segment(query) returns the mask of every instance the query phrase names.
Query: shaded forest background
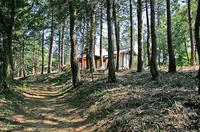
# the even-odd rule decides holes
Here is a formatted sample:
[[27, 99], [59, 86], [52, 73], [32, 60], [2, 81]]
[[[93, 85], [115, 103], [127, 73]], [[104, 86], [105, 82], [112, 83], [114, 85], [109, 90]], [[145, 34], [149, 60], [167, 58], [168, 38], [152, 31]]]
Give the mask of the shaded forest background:
[[[69, 8], [70, 2], [60, 0], [58, 1], [44, 1], [40, 0], [30, 1], [22, 1], [18, 2], [14, 1], [2, 1], [1, 4], [1, 54], [1, 66], [3, 64], [4, 56], [7, 57], [8, 66], [11, 65], [10, 68], [4, 68], [5, 69], [11, 69], [11, 76], [16, 77], [23, 77], [27, 75], [55, 71], [59, 71], [62, 67], [70, 65], [70, 50], [71, 46], [70, 39], [70, 12]], [[187, 1], [172, 1], [169, 7], [171, 7], [170, 14], [171, 29], [170, 33], [167, 32], [167, 10], [165, 1], [156, 0], [154, 9], [155, 11], [155, 25], [157, 41], [157, 53], [156, 62], [159, 67], [170, 65], [168, 50], [168, 34], [170, 34], [173, 52], [175, 58], [174, 63], [178, 66], [191, 65], [198, 64], [197, 49], [195, 45], [196, 43], [195, 39], [194, 28], [198, 2], [197, 0]], [[114, 27], [119, 30], [114, 31], [115, 36], [113, 41], [114, 49], [115, 51], [119, 42], [120, 49], [126, 48], [130, 48], [138, 52], [138, 57], [134, 60], [134, 67], [140, 71], [141, 67], [147, 67], [150, 63], [152, 45], [150, 28], [151, 24], [150, 20], [151, 16], [149, 1], [141, 1], [141, 8], [139, 9], [139, 1], [121, 1], [115, 1], [115, 18], [116, 23]], [[100, 42], [107, 50], [109, 43], [107, 20], [106, 15], [107, 14], [105, 1], [74, 1], [75, 10], [77, 10], [76, 19], [77, 50], [77, 55], [82, 53], [84, 48], [91, 46], [95, 44], [100, 45]], [[3, 46], [3, 43], [11, 43], [7, 46]], [[94, 17], [93, 23], [91, 22], [92, 13]], [[6, 72], [7, 76], [9, 76], [9, 71]], [[2, 71], [5, 71], [2, 66]], [[130, 9], [130, 2], [132, 4]], [[101, 24], [103, 28], [101, 31]], [[93, 34], [90, 33], [94, 30]]]

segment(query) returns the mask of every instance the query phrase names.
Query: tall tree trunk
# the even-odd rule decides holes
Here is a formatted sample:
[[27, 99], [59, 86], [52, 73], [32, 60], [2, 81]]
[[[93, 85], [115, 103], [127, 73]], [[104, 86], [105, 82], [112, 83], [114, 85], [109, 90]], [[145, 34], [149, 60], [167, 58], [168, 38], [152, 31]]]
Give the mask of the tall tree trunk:
[[166, 65], [167, 57], [165, 48], [163, 48], [163, 60], [162, 64], [165, 65]]
[[5, 77], [6, 76], [4, 71], [4, 67], [3, 64], [5, 64], [5, 59], [3, 49], [0, 45], [0, 93], [3, 91], [6, 86], [6, 82]]
[[65, 28], [65, 21], [64, 21], [62, 29], [62, 37], [61, 50], [61, 67], [64, 67], [64, 38], [65, 30], [64, 32]]
[[21, 74], [20, 72], [21, 78], [24, 77], [25, 77], [25, 71], [24, 60], [25, 48], [24, 41], [22, 42], [21, 53]]
[[23, 51], [22, 55], [23, 61], [23, 65], [22, 63], [23, 67], [22, 65], [23, 71], [23, 77], [26, 77], [25, 66], [25, 43], [23, 41], [23, 50], [22, 48]]
[[138, 59], [137, 72], [142, 72], [143, 66], [144, 55], [143, 44], [143, 40], [142, 36], [143, 38], [142, 31], [143, 26], [142, 13], [142, 0], [138, 0], [137, 14], [138, 16]]
[[191, 4], [190, 0], [188, 0], [188, 16], [189, 28], [190, 36], [191, 50], [191, 56], [190, 65], [194, 65], [195, 63], [195, 52], [194, 48], [193, 35], [192, 23], [191, 12], [191, 6], [190, 2]]
[[119, 30], [120, 26], [119, 28], [119, 22], [117, 20], [116, 9], [116, 5], [114, 4], [116, 4], [114, 0], [113, 2], [113, 15], [115, 28], [115, 32], [116, 42], [117, 52], [116, 67], [116, 71], [118, 72], [119, 71], [120, 57], [120, 34]]
[[[158, 2], [157, 4], [157, 30], [161, 29], [160, 28], [160, 6]], [[158, 50], [157, 56], [158, 54], [158, 65], [160, 68], [161, 64], [161, 48], [158, 44], [158, 49], [157, 52]]]
[[45, 37], [44, 29], [43, 28], [42, 39], [42, 65], [41, 74], [44, 74], [44, 45], [45, 41], [44, 43], [45, 39], [44, 41]]
[[[81, 56], [82, 60], [81, 61], [81, 68], [83, 71], [84, 65], [84, 54], [85, 40], [85, 18], [83, 18], [80, 25], [81, 29], [80, 30], [82, 35], [82, 36], [81, 40], [82, 38], [81, 43], [82, 41], [81, 48], [82, 48], [81, 53], [82, 51]], [[81, 30], [82, 28], [83, 30], [82, 32]], [[83, 22], [83, 26], [82, 24]]]
[[[195, 45], [195, 61], [197, 62], [198, 61], [197, 56], [198, 52], [197, 51], [197, 47]], [[194, 42], [194, 44], [195, 44], [195, 43]]]
[[150, 56], [151, 58], [150, 53], [150, 31], [149, 26], [150, 28], [149, 23], [149, 19], [148, 6], [148, 0], [145, 0], [146, 11], [146, 15], [147, 27], [147, 52], [148, 62], [148, 66], [150, 66]]
[[3, 88], [2, 90], [5, 91], [5, 92], [9, 90], [9, 84], [11, 84], [13, 80], [14, 76], [14, 67], [13, 58], [12, 45], [13, 33], [13, 29], [15, 21], [15, 0], [11, 0], [9, 4], [10, 5], [9, 16], [9, 20], [5, 18], [2, 11], [0, 9], [0, 21], [4, 27], [3, 28], [3, 57], [2, 75], [0, 75], [3, 79], [1, 84]]
[[59, 34], [58, 32], [59, 37], [58, 46], [58, 70], [60, 73], [61, 69], [61, 30], [59, 28]]
[[52, 71], [52, 63], [53, 51], [54, 37], [54, 18], [53, 14], [54, 16], [54, 12], [52, 9], [52, 14], [51, 27], [51, 41], [49, 51], [49, 55], [48, 68], [48, 73], [51, 73]]
[[[200, 40], [199, 36], [200, 36], [199, 32], [200, 28], [200, 0], [198, 2], [197, 15], [196, 15], [195, 30], [195, 36], [196, 44], [198, 55], [199, 59], [200, 57]], [[197, 76], [199, 80], [199, 86], [198, 93], [200, 96], [200, 60], [199, 63], [199, 69], [198, 76]]]
[[91, 20], [91, 24], [90, 39], [89, 54], [90, 69], [91, 73], [95, 71], [96, 71], [95, 58], [95, 50], [94, 52], [95, 48], [95, 41], [96, 27], [95, 22], [96, 24], [96, 13], [97, 7], [96, 3], [92, 5]]
[[[20, 77], [20, 78], [23, 78], [23, 66], [22, 65], [23, 65], [23, 57], [22, 57], [23, 56], [23, 42], [20, 44], [20, 67], [18, 71], [20, 71], [18, 72], [20, 74], [18, 75], [18, 79]], [[16, 69], [16, 68], [15, 69]], [[20, 72], [20, 73], [19, 72]]]
[[14, 75], [14, 67], [12, 53], [12, 36], [11, 34], [13, 33], [9, 33], [5, 41], [7, 42], [3, 43], [4, 51], [5, 62], [4, 67], [5, 65], [5, 71], [6, 79], [7, 81], [11, 81], [12, 82]]
[[90, 56], [89, 58], [89, 53], [90, 39], [90, 19], [88, 16], [87, 21], [87, 43], [85, 51], [86, 53], [86, 58], [87, 70], [91, 69], [90, 68], [90, 61], [89, 63], [90, 59], [89, 60]]
[[157, 79], [158, 77], [158, 73], [156, 60], [157, 44], [156, 38], [155, 25], [155, 0], [150, 0], [151, 12], [151, 32], [152, 48], [151, 62], [150, 69], [153, 80]]
[[70, 20], [70, 30], [71, 46], [71, 62], [72, 74], [72, 78], [73, 86], [76, 87], [80, 85], [80, 71], [78, 63], [80, 63], [77, 60], [78, 48], [76, 34], [76, 21], [77, 23], [76, 16], [76, 10], [75, 8], [76, 0], [72, 0], [74, 1], [70, 1], [69, 4]]
[[187, 45], [186, 38], [184, 36], [184, 41], [185, 51], [188, 63], [189, 65], [189, 61], [190, 62], [188, 53], [187, 49]]
[[176, 65], [174, 53], [172, 43], [171, 27], [171, 17], [170, 4], [170, 0], [167, 0], [167, 35], [168, 47], [169, 59], [169, 63], [168, 72], [176, 72]]
[[103, 5], [101, 5], [101, 9], [100, 20], [100, 66], [102, 69], [103, 65]]
[[132, 9], [132, 0], [130, 0], [130, 32], [131, 36], [130, 41], [130, 56], [129, 69], [132, 70], [133, 68], [133, 22]]
[[161, 49], [159, 49], [158, 54], [158, 66], [161, 67]]
[[89, 52], [87, 48], [86, 53], [86, 62], [87, 68], [85, 69], [89, 70], [90, 68], [89, 56]]
[[32, 75], [35, 75], [35, 42], [34, 42], [32, 54]]
[[107, 16], [108, 32], [108, 81], [109, 83], [113, 83], [116, 82], [115, 70], [114, 55], [114, 51], [113, 36], [113, 28], [112, 13], [112, 5], [110, 0], [106, 0], [107, 8]]
[[38, 74], [38, 66], [39, 62], [38, 64], [39, 60], [39, 50], [37, 45], [35, 51], [36, 52], [35, 55], [35, 60], [34, 64], [35, 62], [34, 66], [36, 75]]

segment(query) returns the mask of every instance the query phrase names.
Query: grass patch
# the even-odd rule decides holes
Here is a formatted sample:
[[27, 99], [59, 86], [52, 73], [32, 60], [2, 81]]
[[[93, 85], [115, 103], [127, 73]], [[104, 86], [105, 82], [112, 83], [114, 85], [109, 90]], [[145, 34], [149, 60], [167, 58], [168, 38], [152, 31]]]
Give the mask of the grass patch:
[[49, 78], [48, 81], [49, 84], [61, 85], [61, 84], [69, 82], [71, 78], [71, 72], [67, 72], [63, 74], [62, 74], [55, 78]]
[[16, 88], [15, 86], [16, 90], [23, 91], [27, 89], [28, 87], [26, 85], [22, 85], [20, 86], [16, 86]]

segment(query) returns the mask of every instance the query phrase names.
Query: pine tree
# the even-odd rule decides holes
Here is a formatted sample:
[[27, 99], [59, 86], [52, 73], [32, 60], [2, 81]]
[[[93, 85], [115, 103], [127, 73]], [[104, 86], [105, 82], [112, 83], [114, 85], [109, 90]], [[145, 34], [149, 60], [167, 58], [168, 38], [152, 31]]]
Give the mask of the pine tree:
[[76, 10], [75, 3], [76, 5], [76, 0], [70, 0], [69, 4], [70, 20], [70, 30], [71, 46], [71, 64], [72, 74], [72, 78], [73, 86], [76, 87], [80, 85], [80, 71], [77, 59], [77, 57], [78, 51], [77, 53], [78, 48], [76, 35], [76, 20], [77, 22], [76, 14]]
[[107, 15], [108, 31], [108, 81], [109, 83], [113, 83], [116, 82], [115, 70], [114, 57], [114, 51], [113, 36], [113, 28], [112, 13], [112, 5], [110, 0], [106, 0], [107, 8]]

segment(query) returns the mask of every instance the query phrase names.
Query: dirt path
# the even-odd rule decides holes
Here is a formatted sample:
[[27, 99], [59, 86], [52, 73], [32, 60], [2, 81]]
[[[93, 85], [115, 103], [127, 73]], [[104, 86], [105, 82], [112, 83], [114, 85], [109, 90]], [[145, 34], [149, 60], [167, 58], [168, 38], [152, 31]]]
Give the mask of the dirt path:
[[29, 132], [34, 131], [34, 132], [39, 131], [46, 132], [53, 131], [60, 132], [65, 131], [63, 132], [70, 131], [68, 132], [75, 131], [91, 131], [92, 129], [91, 124], [88, 123], [81, 113], [82, 110], [77, 108], [73, 108], [73, 107], [69, 105], [67, 97], [69, 93], [68, 94], [68, 90], [71, 89], [69, 85], [68, 88], [63, 89], [64, 86], [60, 85], [51, 85], [47, 83], [43, 82], [30, 82], [32, 81], [28, 82], [26, 88], [23, 92], [22, 94], [23, 100], [19, 101], [18, 103], [18, 107], [17, 111], [12, 117], [12, 119], [14, 119], [16, 123], [20, 125], [21, 126], [10, 131], [27, 131], [25, 132], [31, 131]]
[[[39, 132], [66, 132], [83, 131], [87, 132], [94, 131], [195, 131], [193, 132], [200, 131], [200, 98], [197, 94], [196, 89], [197, 85], [195, 77], [197, 71], [192, 70], [188, 70], [183, 72], [180, 71], [174, 74], [163, 72], [165, 71], [160, 72], [160, 83], [152, 81], [150, 72], [139, 73], [135, 72], [123, 71], [117, 74], [118, 82], [113, 84], [106, 83], [107, 79], [107, 75], [95, 75], [96, 78], [92, 81], [89, 74], [82, 73], [82, 78], [85, 79], [80, 87], [72, 88], [71, 77], [71, 72], [67, 73], [60, 73], [31, 76], [24, 80], [20, 80], [20, 84], [16, 86], [11, 95], [5, 98], [0, 97], [0, 131]], [[16, 87], [21, 85], [24, 87]], [[6, 114], [10, 112], [12, 114]]]

